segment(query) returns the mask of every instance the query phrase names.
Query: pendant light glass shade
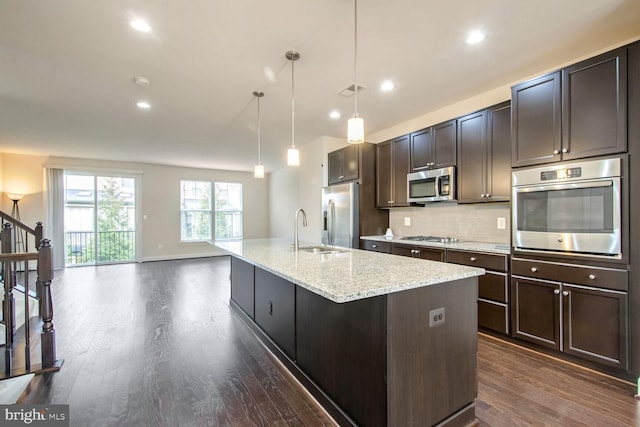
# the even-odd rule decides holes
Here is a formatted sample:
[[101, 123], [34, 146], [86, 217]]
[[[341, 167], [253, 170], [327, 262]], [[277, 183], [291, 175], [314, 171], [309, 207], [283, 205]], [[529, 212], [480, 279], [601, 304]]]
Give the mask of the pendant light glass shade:
[[363, 143], [364, 141], [364, 122], [362, 118], [355, 116], [348, 120], [348, 143], [354, 144]]
[[261, 128], [261, 124], [260, 120], [261, 116], [260, 111], [260, 100], [264, 95], [264, 93], [259, 91], [254, 91], [253, 94], [257, 99], [258, 108], [257, 131], [258, 160], [257, 164], [254, 168], [254, 178], [264, 178], [264, 167], [261, 163], [261, 138], [260, 140], [261, 132], [260, 134]]
[[347, 141], [352, 144], [364, 143], [364, 120], [359, 116], [358, 111], [357, 97], [358, 95], [357, 66], [357, 0], [354, 0], [354, 113], [352, 118], [348, 120]]
[[299, 152], [295, 145], [295, 112], [294, 89], [294, 62], [300, 58], [300, 54], [295, 51], [288, 51], [285, 55], [286, 58], [291, 61], [292, 74], [291, 93], [292, 93], [291, 102], [292, 109], [291, 122], [291, 136], [292, 142], [291, 146], [288, 150], [287, 155], [287, 162], [288, 166], [300, 166], [300, 161]]
[[293, 146], [287, 150], [287, 162], [288, 166], [299, 166], [300, 164], [299, 150]]

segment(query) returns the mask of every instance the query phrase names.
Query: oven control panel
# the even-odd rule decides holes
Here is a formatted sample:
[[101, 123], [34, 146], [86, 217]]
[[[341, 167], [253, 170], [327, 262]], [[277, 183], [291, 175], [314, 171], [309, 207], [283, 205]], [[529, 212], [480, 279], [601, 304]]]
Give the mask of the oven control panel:
[[563, 179], [574, 178], [578, 178], [582, 176], [582, 167], [574, 167], [572, 168], [560, 169], [545, 171], [540, 172], [540, 180], [545, 181]]

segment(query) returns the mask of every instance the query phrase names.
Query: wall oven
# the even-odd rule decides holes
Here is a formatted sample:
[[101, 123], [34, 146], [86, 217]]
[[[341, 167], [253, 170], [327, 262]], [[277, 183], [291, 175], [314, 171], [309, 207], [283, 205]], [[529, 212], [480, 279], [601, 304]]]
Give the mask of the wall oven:
[[592, 255], [611, 258], [621, 258], [621, 158], [606, 159], [571, 163], [566, 163], [516, 171], [512, 172], [512, 207], [513, 247], [517, 250], [543, 252], [548, 251], [569, 254]]
[[456, 186], [455, 177], [455, 167], [448, 167], [411, 173], [407, 175], [407, 194], [409, 203], [422, 203], [440, 201], [455, 201], [455, 190]]

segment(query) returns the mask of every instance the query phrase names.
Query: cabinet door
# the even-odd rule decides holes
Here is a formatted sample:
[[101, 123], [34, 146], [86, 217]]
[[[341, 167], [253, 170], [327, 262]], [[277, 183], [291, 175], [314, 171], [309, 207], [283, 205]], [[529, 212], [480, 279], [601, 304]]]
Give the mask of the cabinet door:
[[627, 292], [603, 290], [592, 288], [568, 285], [563, 285], [563, 336], [564, 352], [587, 359], [619, 368], [627, 369]]
[[361, 145], [351, 145], [342, 149], [343, 153], [343, 176], [342, 181], [348, 181], [355, 180], [359, 178], [359, 152]]
[[455, 166], [457, 161], [457, 150], [456, 146], [457, 140], [457, 120], [452, 120], [447, 122], [436, 125], [432, 127], [433, 139], [432, 149], [433, 165], [434, 168], [439, 168], [451, 166]]
[[255, 321], [264, 331], [291, 359], [295, 361], [295, 284], [258, 268], [255, 271]]
[[506, 102], [487, 109], [487, 186], [486, 196], [487, 201], [509, 201], [511, 192], [511, 109], [510, 102]]
[[342, 182], [344, 178], [344, 172], [343, 168], [344, 160], [344, 151], [340, 150], [328, 153], [328, 184], [330, 185]]
[[376, 201], [377, 207], [384, 208], [392, 206], [392, 196], [391, 192], [392, 184], [392, 164], [391, 141], [376, 144], [377, 157], [376, 155]]
[[235, 257], [231, 257], [231, 298], [250, 318], [254, 319], [254, 266], [244, 261], [239, 259]]
[[553, 282], [531, 280], [518, 277], [512, 277], [511, 298], [512, 302], [511, 309], [512, 320], [511, 324], [513, 336], [534, 343], [557, 350], [561, 350], [560, 335], [560, 284]]
[[422, 130], [415, 132], [410, 135], [410, 148], [411, 172], [429, 169], [432, 167], [432, 128], [427, 128]]
[[621, 48], [563, 69], [562, 74], [563, 100], [563, 160], [568, 160], [623, 152], [627, 151], [627, 48]]
[[391, 245], [391, 254], [410, 257], [414, 257], [415, 253], [415, 249], [414, 246], [398, 244], [396, 244], [395, 243]]
[[516, 167], [561, 161], [561, 97], [560, 72], [555, 72], [550, 74], [513, 86], [511, 103], [512, 107], [512, 166]]
[[417, 247], [413, 249], [416, 250], [415, 256], [422, 259], [430, 260], [435, 261], [444, 262], [444, 255], [445, 251], [440, 249], [434, 249], [422, 247]]
[[458, 119], [458, 172], [457, 199], [459, 203], [475, 203], [485, 201], [486, 185], [486, 111], [484, 110], [479, 112], [473, 113]]
[[405, 206], [409, 206], [407, 194], [407, 175], [410, 171], [410, 151], [409, 136], [407, 135], [393, 140], [392, 144], [393, 172], [393, 183], [392, 198], [393, 202], [392, 206], [396, 207]]

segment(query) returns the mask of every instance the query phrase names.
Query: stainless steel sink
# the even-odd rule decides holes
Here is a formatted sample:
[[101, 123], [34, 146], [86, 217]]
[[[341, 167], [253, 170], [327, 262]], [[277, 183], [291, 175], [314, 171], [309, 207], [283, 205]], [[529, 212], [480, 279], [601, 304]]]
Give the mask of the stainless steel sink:
[[311, 246], [301, 247], [299, 248], [300, 250], [312, 253], [319, 254], [325, 254], [344, 253], [349, 251], [333, 247], [331, 247], [318, 245], [316, 246]]

